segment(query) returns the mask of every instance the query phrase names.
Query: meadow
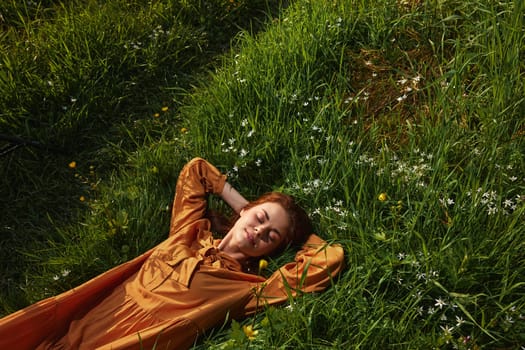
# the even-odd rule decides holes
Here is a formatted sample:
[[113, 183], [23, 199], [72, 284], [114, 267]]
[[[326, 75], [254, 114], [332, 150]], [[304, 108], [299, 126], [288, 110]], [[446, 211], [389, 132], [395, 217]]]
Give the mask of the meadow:
[[[313, 349], [525, 349], [525, 26], [523, 1], [457, 0], [298, 0], [288, 3], [265, 1], [99, 1], [95, 0], [10, 2], [0, 5], [0, 150], [0, 274], [0, 316], [70, 288], [147, 250], [166, 237], [175, 182], [182, 165], [194, 156], [203, 156], [229, 176], [230, 182], [250, 199], [273, 188], [295, 195], [311, 215], [317, 234], [344, 247], [347, 267], [324, 293], [300, 296], [281, 307], [269, 307], [249, 319], [223, 323], [203, 336], [194, 349], [282, 348]], [[11, 151], [5, 136], [20, 136], [26, 144]], [[241, 326], [250, 324], [258, 332], [249, 338]], [[270, 271], [292, 255], [270, 261]]]

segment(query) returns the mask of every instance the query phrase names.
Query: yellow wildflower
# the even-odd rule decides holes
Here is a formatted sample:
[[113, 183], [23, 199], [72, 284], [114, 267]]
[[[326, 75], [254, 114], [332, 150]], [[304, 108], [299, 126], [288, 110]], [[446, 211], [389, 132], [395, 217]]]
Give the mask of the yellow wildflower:
[[259, 264], [259, 273], [268, 267], [268, 262], [264, 259], [260, 259]]
[[155, 113], [153, 116], [156, 118], [160, 117], [160, 114], [159, 113]]
[[83, 202], [85, 201], [85, 197], [84, 196], [80, 196], [79, 199], [82, 203]]
[[68, 164], [69, 168], [73, 169], [76, 168], [77, 165], [75, 161], [73, 161]]
[[164, 112], [168, 111], [169, 107], [165, 106], [161, 108], [161, 111]]
[[180, 129], [181, 133], [185, 133], [189, 130], [187, 128], [183, 127]]
[[383, 193], [379, 194], [378, 198], [380, 202], [381, 200], [382, 202], [387, 200], [387, 195], [384, 191]]
[[248, 338], [250, 340], [254, 340], [256, 337], [258, 333], [258, 331], [257, 330], [253, 330], [253, 326], [251, 325], [244, 325], [243, 327], [243, 331]]

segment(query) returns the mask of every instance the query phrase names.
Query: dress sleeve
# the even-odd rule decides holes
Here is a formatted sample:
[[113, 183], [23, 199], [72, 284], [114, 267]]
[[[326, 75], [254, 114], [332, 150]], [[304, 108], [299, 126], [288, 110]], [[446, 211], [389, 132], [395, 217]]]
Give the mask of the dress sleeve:
[[330, 285], [332, 278], [336, 276], [343, 268], [344, 260], [344, 253], [342, 247], [337, 244], [329, 244], [316, 235], [312, 234], [299, 252], [296, 253], [295, 261], [285, 265], [271, 275], [266, 282], [259, 284], [257, 290], [251, 298], [245, 308], [245, 314], [250, 314], [256, 311], [257, 307], [285, 302], [291, 297], [303, 292], [316, 292], [321, 291]]
[[176, 187], [175, 197], [173, 203], [169, 234], [172, 236], [183, 230], [188, 225], [204, 217], [207, 206], [207, 194], [221, 194], [226, 181], [226, 176], [221, 173], [218, 169], [202, 158], [194, 158], [184, 166], [179, 176]]

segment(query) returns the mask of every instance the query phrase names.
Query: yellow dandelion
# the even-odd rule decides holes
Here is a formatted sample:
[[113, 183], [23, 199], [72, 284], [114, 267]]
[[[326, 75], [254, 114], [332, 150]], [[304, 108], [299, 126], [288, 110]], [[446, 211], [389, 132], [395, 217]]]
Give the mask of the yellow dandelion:
[[189, 130], [187, 128], [183, 127], [180, 129], [181, 133], [185, 133]]
[[165, 106], [161, 108], [161, 111], [164, 112], [168, 111], [169, 107]]
[[80, 196], [79, 199], [82, 203], [83, 202], [85, 201], [85, 197], [84, 196]]
[[251, 325], [244, 325], [243, 327], [243, 331], [248, 338], [250, 340], [254, 340], [256, 337], [258, 333], [258, 331], [257, 330], [253, 330], [253, 326]]
[[378, 199], [379, 201], [383, 201], [382, 202], [387, 200], [387, 194], [383, 192], [384, 193], [379, 194]]
[[259, 273], [268, 267], [268, 262], [264, 259], [260, 259], [259, 264]]
[[73, 169], [76, 168], [77, 165], [75, 161], [73, 161], [68, 164], [69, 168]]
[[155, 113], [153, 116], [156, 118], [160, 117], [160, 114], [159, 113]]

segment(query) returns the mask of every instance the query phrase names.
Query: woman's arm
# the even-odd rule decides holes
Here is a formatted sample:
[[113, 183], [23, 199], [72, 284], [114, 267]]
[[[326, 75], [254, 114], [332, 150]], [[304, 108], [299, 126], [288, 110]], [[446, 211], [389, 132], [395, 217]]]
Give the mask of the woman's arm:
[[202, 219], [205, 215], [207, 204], [207, 195], [212, 194], [220, 195], [223, 191], [226, 180], [226, 176], [211, 164], [202, 158], [194, 158], [184, 166], [178, 178], [172, 210], [172, 214], [170, 226], [170, 236], [174, 235], [188, 225], [192, 224], [195, 220]]
[[342, 247], [338, 244], [329, 244], [313, 233], [303, 246], [301, 250], [297, 252], [294, 262], [286, 264], [276, 271], [263, 283], [259, 284], [259, 290], [254, 294], [246, 305], [244, 311], [246, 315], [251, 314], [259, 308], [269, 304], [277, 304], [285, 302], [300, 292], [318, 292], [323, 290], [331, 284], [333, 279], [342, 269], [344, 264], [344, 253]]
[[245, 207], [248, 202], [240, 193], [227, 182], [226, 182], [222, 191], [220, 195], [223, 200], [237, 213], [239, 213]]

